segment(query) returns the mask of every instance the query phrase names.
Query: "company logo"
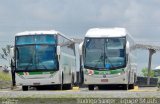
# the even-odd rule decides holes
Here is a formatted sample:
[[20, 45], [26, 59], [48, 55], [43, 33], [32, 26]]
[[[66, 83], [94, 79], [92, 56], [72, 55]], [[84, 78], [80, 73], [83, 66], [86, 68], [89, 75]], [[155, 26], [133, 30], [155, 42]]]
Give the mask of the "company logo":
[[103, 78], [106, 78], [106, 75], [104, 73]]

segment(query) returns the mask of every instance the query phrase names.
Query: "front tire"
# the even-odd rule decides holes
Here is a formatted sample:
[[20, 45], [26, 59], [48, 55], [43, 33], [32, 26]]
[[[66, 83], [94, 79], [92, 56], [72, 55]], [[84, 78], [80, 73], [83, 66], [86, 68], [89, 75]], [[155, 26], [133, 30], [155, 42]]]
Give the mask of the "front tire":
[[71, 90], [73, 88], [74, 82], [74, 77], [72, 75], [71, 83], [69, 84], [64, 84], [63, 87], [64, 90]]
[[64, 83], [63, 85], [64, 81], [63, 83], [64, 79], [63, 72], [62, 74], [61, 83], [59, 87], [60, 90], [63, 90], [64, 88]]
[[28, 91], [28, 86], [22, 86], [22, 90], [24, 91]]
[[124, 90], [128, 90], [128, 84], [124, 84], [123, 87]]
[[88, 89], [90, 90], [94, 90], [94, 85], [88, 85]]
[[129, 89], [134, 89], [134, 84], [130, 84], [129, 87]]

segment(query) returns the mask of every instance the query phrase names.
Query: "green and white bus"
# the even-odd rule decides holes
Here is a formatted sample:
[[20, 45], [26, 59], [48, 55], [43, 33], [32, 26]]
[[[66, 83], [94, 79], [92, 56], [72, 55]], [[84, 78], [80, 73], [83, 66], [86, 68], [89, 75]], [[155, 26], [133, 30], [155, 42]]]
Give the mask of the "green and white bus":
[[22, 86], [23, 91], [27, 91], [30, 86], [39, 88], [38, 87], [40, 86], [49, 85], [58, 85], [60, 90], [61, 89], [65, 87], [72, 88], [73, 83], [75, 83], [76, 79], [76, 67], [75, 46], [75, 42], [71, 39], [68, 38], [59, 32], [55, 31], [56, 30], [52, 30], [50, 31], [28, 31], [19, 33], [15, 35], [15, 43], [14, 48], [12, 48], [13, 57], [11, 61], [12, 77], [12, 79], [13, 85], [17, 85]]
[[118, 85], [126, 89], [130, 88], [130, 89], [134, 87], [135, 77], [136, 66], [134, 52], [135, 54], [134, 43], [133, 39], [126, 30], [125, 28], [93, 28], [88, 30], [85, 36], [84, 41], [80, 44], [79, 49], [80, 47], [81, 61], [81, 69], [83, 74], [82, 78], [84, 82], [82, 82], [86, 85], [88, 85], [88, 89], [90, 90], [94, 90], [94, 87], [97, 86], [100, 88], [103, 87], [107, 87], [107, 85]]

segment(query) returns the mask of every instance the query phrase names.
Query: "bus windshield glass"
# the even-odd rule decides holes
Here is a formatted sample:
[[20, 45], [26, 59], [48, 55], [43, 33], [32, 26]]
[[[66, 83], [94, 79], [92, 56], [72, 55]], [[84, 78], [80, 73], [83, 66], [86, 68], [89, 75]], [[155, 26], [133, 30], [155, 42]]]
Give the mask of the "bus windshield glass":
[[16, 71], [29, 71], [46, 70], [57, 70], [57, 66], [56, 49], [56, 40], [54, 35], [35, 35], [33, 36], [24, 36], [16, 37], [16, 61], [17, 59], [16, 68], [17, 66]]
[[122, 39], [122, 37], [120, 38], [86, 38], [84, 44], [84, 66], [85, 68], [100, 69], [114, 69], [124, 67], [126, 64], [125, 45], [126, 41], [124, 37]]
[[53, 35], [27, 35], [25, 36], [17, 36], [15, 41], [16, 43], [16, 45], [22, 45], [37, 44], [55, 44], [56, 42], [55, 36]]

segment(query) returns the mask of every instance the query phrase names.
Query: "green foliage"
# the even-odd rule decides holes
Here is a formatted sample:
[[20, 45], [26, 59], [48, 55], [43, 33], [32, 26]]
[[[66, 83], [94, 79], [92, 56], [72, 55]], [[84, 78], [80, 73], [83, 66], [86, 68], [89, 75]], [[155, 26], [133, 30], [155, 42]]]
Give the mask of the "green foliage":
[[10, 50], [12, 46], [10, 45], [6, 45], [6, 47], [1, 48], [2, 52], [1, 54], [0, 52], [0, 59], [2, 59], [6, 61], [7, 63], [5, 64], [8, 64], [4, 66], [9, 66], [10, 67], [11, 53], [11, 51]]
[[0, 89], [4, 89], [12, 87], [11, 86], [11, 77], [10, 73], [7, 73], [0, 70]]
[[11, 75], [8, 73], [6, 73], [2, 71], [0, 71], [0, 80], [3, 81], [11, 81]]
[[10, 53], [11, 45], [7, 45], [5, 46], [7, 47], [1, 48], [3, 53], [0, 54], [0, 58], [1, 58], [8, 61], [11, 57], [10, 58]]
[[[143, 70], [141, 71], [143, 76], [147, 77], [148, 75], [148, 68], [144, 67], [146, 68], [141, 69]], [[154, 72], [151, 68], [150, 75], [150, 77], [154, 77]]]

